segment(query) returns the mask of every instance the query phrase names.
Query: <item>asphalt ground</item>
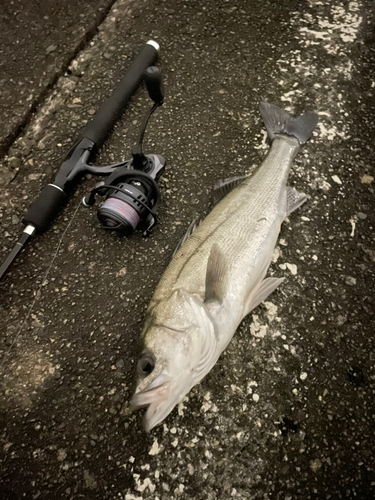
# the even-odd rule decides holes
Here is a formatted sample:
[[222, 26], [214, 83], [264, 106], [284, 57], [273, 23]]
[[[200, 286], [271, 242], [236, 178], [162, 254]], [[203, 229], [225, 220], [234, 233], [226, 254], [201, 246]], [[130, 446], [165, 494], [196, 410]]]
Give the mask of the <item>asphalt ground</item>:
[[[374, 408], [374, 162], [373, 157], [375, 77], [374, 73], [373, 2], [265, 1], [116, 1], [97, 32], [44, 94], [37, 109], [25, 120], [22, 134], [13, 141], [1, 163], [1, 258], [5, 258], [21, 232], [21, 216], [53, 174], [84, 124], [111, 90], [144, 42], [154, 38], [160, 45], [166, 97], [164, 106], [153, 115], [145, 140], [145, 152], [162, 154], [169, 163], [160, 185], [163, 197], [158, 225], [147, 240], [137, 233], [127, 240], [105, 232], [98, 224], [95, 211], [80, 206], [80, 200], [96, 182], [95, 178], [84, 179], [51, 229], [31, 242], [1, 283], [1, 459], [0, 496], [5, 499], [222, 499], [368, 499], [375, 497]], [[141, 428], [142, 411], [132, 414], [127, 405], [134, 389], [135, 366], [141, 347], [139, 336], [147, 304], [178, 242], [192, 220], [209, 212], [211, 189], [217, 180], [253, 171], [269, 148], [257, 107], [262, 98], [296, 113], [312, 110], [321, 115], [317, 131], [295, 161], [289, 183], [308, 194], [310, 200], [284, 222], [269, 274], [287, 277], [281, 287], [245, 319], [215, 367], [162, 424], [147, 435]], [[96, 159], [99, 165], [127, 159], [149, 99], [141, 87]], [[13, 120], [12, 114], [6, 113], [2, 120]]]

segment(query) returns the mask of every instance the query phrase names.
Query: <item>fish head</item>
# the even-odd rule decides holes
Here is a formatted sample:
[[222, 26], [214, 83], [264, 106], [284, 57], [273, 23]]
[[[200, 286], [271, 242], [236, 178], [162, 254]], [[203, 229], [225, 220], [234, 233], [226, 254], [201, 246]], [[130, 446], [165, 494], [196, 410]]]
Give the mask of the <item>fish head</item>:
[[[143, 420], [144, 427], [147, 432], [163, 420], [182, 399], [192, 386], [193, 382], [189, 368], [189, 347], [185, 339], [177, 339], [177, 332], [160, 327], [155, 327], [149, 333], [149, 338], [152, 334], [153, 340], [150, 339], [142, 353], [137, 365], [137, 387], [131, 402], [132, 408], [148, 407]], [[161, 345], [157, 338], [163, 338], [163, 345]]]
[[135, 393], [131, 401], [131, 405], [134, 409], [149, 406], [144, 416], [144, 428], [148, 432], [165, 418], [199, 380], [200, 368], [202, 355], [205, 360], [205, 352], [207, 345], [207, 327], [213, 335], [213, 326], [209, 319], [204, 317], [203, 305], [199, 300], [186, 294], [180, 304], [175, 304], [168, 310], [174, 314], [170, 317], [155, 314], [146, 323], [143, 333], [145, 346], [137, 365], [137, 385]]

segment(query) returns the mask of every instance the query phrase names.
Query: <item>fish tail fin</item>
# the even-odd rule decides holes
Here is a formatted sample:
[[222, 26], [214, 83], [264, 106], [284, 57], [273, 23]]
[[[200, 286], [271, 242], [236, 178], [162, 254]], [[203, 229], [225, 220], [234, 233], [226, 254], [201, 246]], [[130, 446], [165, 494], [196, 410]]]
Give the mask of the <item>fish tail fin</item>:
[[318, 122], [319, 116], [315, 113], [307, 112], [297, 117], [293, 117], [289, 112], [267, 102], [260, 102], [260, 112], [261, 114], [270, 139], [273, 140], [276, 134], [282, 134], [294, 137], [302, 144], [306, 143], [311, 136]]

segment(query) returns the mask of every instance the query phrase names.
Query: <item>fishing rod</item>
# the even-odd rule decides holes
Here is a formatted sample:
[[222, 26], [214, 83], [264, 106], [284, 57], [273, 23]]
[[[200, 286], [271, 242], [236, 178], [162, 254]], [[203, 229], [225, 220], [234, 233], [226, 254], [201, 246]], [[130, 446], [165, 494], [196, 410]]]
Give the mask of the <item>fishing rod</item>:
[[[106, 197], [98, 212], [98, 218], [104, 228], [128, 236], [136, 229], [141, 229], [146, 237], [156, 222], [156, 210], [160, 201], [160, 195], [157, 182], [165, 167], [165, 161], [162, 156], [155, 154], [144, 155], [142, 148], [143, 139], [148, 120], [155, 110], [163, 104], [164, 92], [160, 70], [153, 65], [158, 58], [159, 46], [155, 41], [150, 40], [143, 47], [131, 64], [124, 76], [107, 99], [96, 112], [91, 122], [87, 124], [80, 136], [65, 158], [53, 181], [44, 187], [37, 199], [32, 203], [21, 222], [26, 226], [21, 236], [0, 268], [0, 281], [17, 256], [33, 235], [45, 233], [67, 201], [79, 179], [86, 173], [108, 177], [106, 181], [99, 182], [95, 187], [82, 201], [85, 206], [94, 205], [96, 195]], [[89, 164], [105, 140], [126, 106], [130, 98], [144, 78], [150, 98], [155, 102], [142, 122], [137, 143], [131, 150], [132, 158], [122, 162], [107, 166], [96, 166]]]

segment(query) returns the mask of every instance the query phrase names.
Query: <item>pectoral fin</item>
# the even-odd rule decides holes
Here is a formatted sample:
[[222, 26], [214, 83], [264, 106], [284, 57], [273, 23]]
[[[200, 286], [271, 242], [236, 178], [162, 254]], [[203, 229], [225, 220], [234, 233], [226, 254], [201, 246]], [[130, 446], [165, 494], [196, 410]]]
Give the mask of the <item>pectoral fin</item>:
[[205, 302], [212, 301], [222, 302], [225, 296], [225, 284], [227, 276], [227, 267], [224, 255], [217, 244], [214, 244], [211, 249], [207, 264], [207, 268], [205, 286]]
[[254, 309], [262, 302], [283, 282], [285, 278], [278, 278], [270, 277], [261, 281], [259, 285], [251, 292], [244, 306], [244, 310], [243, 317], [244, 317], [248, 314]]
[[202, 339], [202, 346], [199, 355], [199, 361], [191, 374], [194, 381], [193, 385], [197, 384], [209, 371], [212, 367], [216, 360], [215, 356], [217, 356], [217, 343], [215, 333], [215, 328], [211, 318], [209, 316], [205, 304], [201, 302], [196, 298], [191, 296], [190, 303], [194, 311], [197, 320], [200, 327], [200, 331]]

